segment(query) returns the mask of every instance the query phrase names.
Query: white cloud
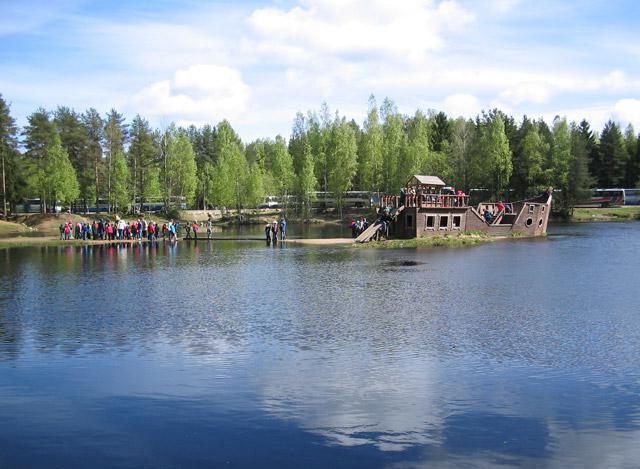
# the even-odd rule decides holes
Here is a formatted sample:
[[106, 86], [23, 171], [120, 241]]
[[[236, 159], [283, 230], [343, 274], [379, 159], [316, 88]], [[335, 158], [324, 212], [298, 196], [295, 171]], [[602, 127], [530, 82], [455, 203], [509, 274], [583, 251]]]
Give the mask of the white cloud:
[[472, 117], [478, 114], [481, 110], [481, 106], [479, 101], [475, 96], [468, 94], [456, 94], [445, 97], [440, 108], [451, 117], [456, 118], [461, 116], [464, 117]]
[[302, 5], [286, 10], [270, 7], [255, 10], [248, 20], [263, 46], [272, 51], [279, 52], [281, 57], [294, 57], [298, 55], [297, 50], [313, 55], [336, 54], [381, 54], [414, 61], [422, 59], [427, 52], [441, 49], [443, 45], [443, 33], [452, 30], [458, 30], [472, 21], [474, 17], [471, 13], [453, 1], [440, 2], [437, 6], [432, 3], [419, 0], [405, 0], [401, 2], [382, 0], [369, 1], [363, 0], [338, 1], [334, 0], [305, 0]]
[[551, 96], [551, 91], [548, 85], [537, 82], [523, 82], [509, 88], [500, 94], [500, 97], [509, 101], [515, 104], [518, 104], [526, 102], [539, 104], [548, 102]]
[[216, 65], [195, 65], [185, 69], [176, 71], [173, 79], [158, 81], [146, 87], [134, 95], [131, 104], [134, 111], [144, 113], [144, 115], [161, 119], [165, 117], [183, 122], [213, 122], [225, 118], [231, 119], [240, 116], [246, 108], [250, 94], [250, 88], [243, 82], [241, 74], [238, 70], [226, 66]]
[[517, 5], [521, 3], [521, 0], [491, 0], [490, 5], [491, 5], [491, 9], [499, 13], [504, 14], [509, 12], [513, 10]]
[[636, 131], [640, 128], [640, 99], [623, 99], [616, 102], [614, 106], [614, 115], [620, 120], [632, 124]]
[[630, 85], [629, 84], [624, 73], [619, 70], [614, 70], [607, 74], [602, 81], [603, 86], [610, 89], [614, 90], [621, 90]]

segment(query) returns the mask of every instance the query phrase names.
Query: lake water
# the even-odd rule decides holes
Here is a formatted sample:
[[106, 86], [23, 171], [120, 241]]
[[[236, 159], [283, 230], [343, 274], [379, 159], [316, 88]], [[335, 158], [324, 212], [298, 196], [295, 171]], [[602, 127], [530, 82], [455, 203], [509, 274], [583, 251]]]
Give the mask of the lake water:
[[290, 246], [268, 247], [261, 242], [212, 242], [122, 246], [0, 249], [0, 467], [7, 467], [317, 467], [638, 467], [640, 456], [640, 223], [553, 225], [548, 239], [508, 241], [461, 249], [385, 250]]

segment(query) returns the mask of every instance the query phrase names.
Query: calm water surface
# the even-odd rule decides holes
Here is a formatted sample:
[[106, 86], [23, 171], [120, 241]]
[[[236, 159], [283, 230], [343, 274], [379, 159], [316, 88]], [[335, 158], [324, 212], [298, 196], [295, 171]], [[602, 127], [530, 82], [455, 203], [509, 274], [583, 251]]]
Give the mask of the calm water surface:
[[262, 242], [227, 242], [149, 246], [33, 248], [0, 251], [0, 467], [342, 467], [638, 467], [640, 459], [640, 240], [638, 223], [556, 225], [547, 240], [518, 240], [462, 249], [383, 250], [281, 246], [268, 248]]

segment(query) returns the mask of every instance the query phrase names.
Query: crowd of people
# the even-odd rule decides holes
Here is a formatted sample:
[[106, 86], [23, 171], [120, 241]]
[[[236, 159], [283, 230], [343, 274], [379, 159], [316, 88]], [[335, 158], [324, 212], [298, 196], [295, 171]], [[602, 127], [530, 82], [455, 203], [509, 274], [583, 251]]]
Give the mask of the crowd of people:
[[274, 220], [274, 221], [270, 223], [266, 223], [265, 228], [264, 226], [265, 237], [268, 244], [272, 242], [276, 243], [278, 239], [278, 235], [280, 236], [280, 240], [283, 241], [286, 239], [286, 229], [287, 223], [284, 217], [281, 217], [279, 222]]
[[172, 220], [160, 226], [156, 222], [150, 221], [146, 221], [143, 217], [131, 222], [121, 219], [116, 219], [116, 221], [111, 221], [103, 219], [98, 219], [91, 222], [78, 222], [74, 224], [71, 220], [59, 225], [60, 239], [64, 240], [78, 239], [85, 240], [105, 240], [109, 241], [124, 240], [140, 240], [145, 239], [151, 241], [155, 240], [162, 236], [165, 239], [175, 241], [179, 230], [179, 223]]
[[495, 205], [493, 209], [485, 208], [482, 214], [484, 219], [491, 225], [496, 219], [504, 214], [508, 214], [512, 212], [512, 209], [510, 204], [505, 205], [502, 201], [498, 201]]
[[369, 223], [365, 217], [361, 217], [357, 220], [353, 218], [350, 223], [350, 227], [352, 234], [352, 238], [356, 238], [369, 227]]

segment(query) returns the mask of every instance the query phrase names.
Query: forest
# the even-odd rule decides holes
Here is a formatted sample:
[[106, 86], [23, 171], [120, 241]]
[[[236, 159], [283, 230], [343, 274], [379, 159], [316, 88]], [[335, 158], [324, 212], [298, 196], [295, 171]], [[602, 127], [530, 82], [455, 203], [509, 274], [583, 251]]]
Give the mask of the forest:
[[296, 196], [298, 211], [309, 212], [315, 191], [331, 191], [339, 204], [345, 191], [358, 190], [397, 193], [412, 174], [436, 175], [449, 184], [468, 193], [471, 188], [485, 188], [495, 199], [516, 200], [532, 196], [551, 186], [560, 191], [556, 209], [566, 213], [594, 187], [637, 187], [640, 177], [640, 149], [636, 133], [631, 125], [624, 128], [610, 119], [598, 133], [586, 120], [576, 123], [559, 116], [550, 122], [525, 116], [519, 121], [497, 109], [483, 112], [474, 119], [453, 118], [442, 112], [417, 110], [413, 115], [402, 114], [388, 97], [379, 105], [371, 95], [365, 121], [361, 124], [322, 105], [319, 110], [296, 114], [289, 139], [280, 135], [244, 143], [227, 120], [211, 125], [155, 129], [139, 114], [130, 123], [114, 108], [104, 116], [92, 108], [80, 113], [63, 105], [54, 110], [38, 109], [29, 115], [24, 129], [17, 127], [7, 102], [0, 93], [0, 147], [4, 200], [12, 208], [26, 198], [41, 198], [43, 209], [53, 201], [80, 208], [96, 204], [98, 199], [106, 200], [115, 211], [124, 211], [136, 201], [184, 197], [191, 208], [247, 208], [259, 206], [265, 195]]

